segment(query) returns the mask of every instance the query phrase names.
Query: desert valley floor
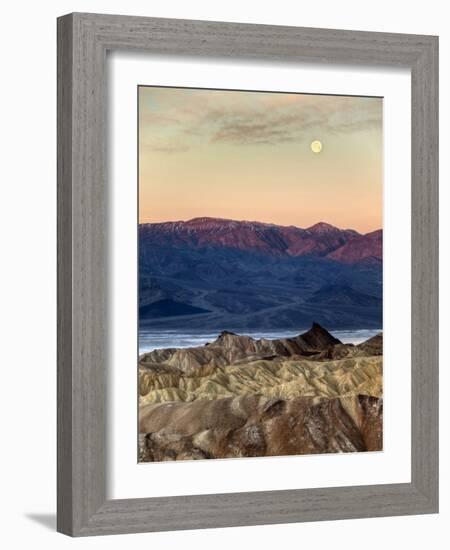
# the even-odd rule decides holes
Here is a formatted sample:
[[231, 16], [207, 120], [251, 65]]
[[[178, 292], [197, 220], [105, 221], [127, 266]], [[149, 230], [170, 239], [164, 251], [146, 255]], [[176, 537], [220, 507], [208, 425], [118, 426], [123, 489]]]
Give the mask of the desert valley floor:
[[141, 355], [139, 361], [139, 462], [240, 457], [294, 455], [306, 454], [371, 451], [382, 450], [383, 429], [382, 368], [382, 333], [358, 345], [343, 344], [315, 322], [310, 330], [295, 337], [271, 340], [259, 339], [224, 331], [211, 343], [199, 347], [159, 349]]

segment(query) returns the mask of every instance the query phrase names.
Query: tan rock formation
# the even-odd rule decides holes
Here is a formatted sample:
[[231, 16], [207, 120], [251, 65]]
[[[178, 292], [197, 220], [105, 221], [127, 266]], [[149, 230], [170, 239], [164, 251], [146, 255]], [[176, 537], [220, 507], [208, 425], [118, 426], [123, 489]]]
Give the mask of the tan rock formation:
[[256, 395], [242, 397], [208, 400], [198, 400], [190, 403], [174, 402], [148, 406], [142, 410], [140, 428], [144, 435], [141, 439], [140, 453], [142, 461], [152, 461], [211, 458], [295, 455], [324, 453], [373, 451], [382, 449], [382, 400], [374, 397], [364, 396], [353, 396], [344, 402], [340, 399], [320, 399], [308, 397], [295, 398], [290, 400], [266, 398]]
[[271, 340], [252, 338], [224, 332], [212, 343], [195, 348], [156, 350], [141, 357], [139, 367], [140, 421], [140, 460], [147, 461], [341, 452], [382, 450], [382, 335], [377, 336], [357, 346], [342, 344], [316, 323], [311, 330], [294, 338]]

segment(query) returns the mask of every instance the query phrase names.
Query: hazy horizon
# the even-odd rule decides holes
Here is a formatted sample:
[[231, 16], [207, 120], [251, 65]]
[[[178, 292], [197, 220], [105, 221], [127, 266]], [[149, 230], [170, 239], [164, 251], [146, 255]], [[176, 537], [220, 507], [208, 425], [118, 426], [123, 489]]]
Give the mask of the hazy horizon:
[[[159, 223], [205, 217], [259, 222], [307, 228], [321, 221], [343, 229], [352, 229], [366, 233], [382, 228], [382, 102], [381, 98], [173, 88], [155, 87], [139, 87], [139, 223]], [[319, 154], [311, 151], [311, 142], [319, 139], [323, 147]]]

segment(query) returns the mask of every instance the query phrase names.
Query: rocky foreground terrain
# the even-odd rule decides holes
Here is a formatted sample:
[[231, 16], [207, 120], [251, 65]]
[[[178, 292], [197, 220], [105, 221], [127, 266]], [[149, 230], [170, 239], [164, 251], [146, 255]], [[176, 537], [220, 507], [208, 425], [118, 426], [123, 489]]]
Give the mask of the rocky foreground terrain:
[[289, 455], [344, 452], [373, 451], [382, 450], [382, 334], [358, 345], [343, 344], [315, 322], [309, 331], [296, 337], [276, 340], [256, 339], [223, 331], [214, 342], [196, 348], [155, 350], [141, 356], [139, 362], [139, 458], [142, 462], [172, 460]]

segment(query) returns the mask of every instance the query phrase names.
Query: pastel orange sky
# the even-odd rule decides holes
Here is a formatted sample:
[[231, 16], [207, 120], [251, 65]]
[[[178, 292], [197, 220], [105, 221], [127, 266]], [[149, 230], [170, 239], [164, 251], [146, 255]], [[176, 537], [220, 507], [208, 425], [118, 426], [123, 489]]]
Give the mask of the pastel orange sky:
[[[206, 90], [156, 87], [139, 87], [139, 223], [182, 220], [205, 216], [259, 221], [307, 228], [320, 220], [341, 227], [366, 232], [382, 227], [382, 98]], [[324, 147], [318, 155], [311, 151], [311, 143], [319, 139]]]

